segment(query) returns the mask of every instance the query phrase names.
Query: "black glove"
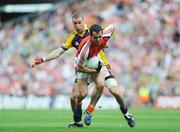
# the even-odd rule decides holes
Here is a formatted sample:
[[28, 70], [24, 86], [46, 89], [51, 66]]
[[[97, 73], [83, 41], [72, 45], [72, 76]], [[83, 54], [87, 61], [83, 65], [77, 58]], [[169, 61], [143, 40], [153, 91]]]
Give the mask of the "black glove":
[[102, 63], [99, 61], [98, 67], [94, 69], [98, 72], [100, 72], [100, 71], [102, 67]]

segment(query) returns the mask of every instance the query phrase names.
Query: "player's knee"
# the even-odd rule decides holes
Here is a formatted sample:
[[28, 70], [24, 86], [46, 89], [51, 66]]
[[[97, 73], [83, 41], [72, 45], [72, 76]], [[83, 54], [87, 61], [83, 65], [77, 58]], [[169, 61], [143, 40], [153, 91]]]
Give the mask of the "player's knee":
[[98, 91], [103, 91], [104, 88], [104, 84], [100, 83], [99, 82], [96, 86]]
[[81, 98], [85, 98], [87, 96], [88, 92], [86, 91], [80, 91], [79, 94], [80, 99]]
[[114, 88], [112, 87], [117, 87], [117, 82], [113, 76], [107, 76], [105, 79], [105, 86], [109, 89]]
[[77, 91], [73, 90], [71, 93], [70, 99], [72, 100], [76, 100], [74, 99], [77, 98], [78, 94]]
[[71, 101], [75, 101], [75, 99], [76, 97], [71, 95], [70, 98]]
[[74, 84], [71, 92], [71, 98], [73, 98], [77, 97], [78, 93], [78, 89], [76, 85], [77, 84]]
[[104, 89], [104, 85], [103, 85], [98, 88], [97, 89], [98, 93], [102, 93]]

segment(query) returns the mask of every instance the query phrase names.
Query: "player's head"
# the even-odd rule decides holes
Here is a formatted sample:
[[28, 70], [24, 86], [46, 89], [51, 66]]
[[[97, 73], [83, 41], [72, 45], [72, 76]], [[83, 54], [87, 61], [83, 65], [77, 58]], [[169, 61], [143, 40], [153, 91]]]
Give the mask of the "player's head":
[[77, 11], [75, 11], [72, 15], [72, 21], [75, 29], [78, 33], [82, 33], [84, 30], [84, 25], [83, 18], [84, 20], [83, 15], [81, 12]]
[[101, 26], [97, 24], [95, 24], [91, 26], [90, 29], [90, 34], [93, 42], [97, 45], [99, 45], [101, 41], [103, 33], [103, 30]]

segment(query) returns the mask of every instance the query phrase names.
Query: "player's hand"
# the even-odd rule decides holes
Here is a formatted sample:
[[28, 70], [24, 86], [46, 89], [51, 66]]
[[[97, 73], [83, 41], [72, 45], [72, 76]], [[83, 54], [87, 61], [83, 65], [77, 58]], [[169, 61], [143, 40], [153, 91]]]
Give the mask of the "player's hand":
[[101, 72], [100, 71], [102, 67], [102, 63], [99, 61], [98, 67], [95, 69], [97, 72]]
[[38, 57], [33, 61], [32, 68], [36, 65], [38, 65], [44, 62], [42, 58]]

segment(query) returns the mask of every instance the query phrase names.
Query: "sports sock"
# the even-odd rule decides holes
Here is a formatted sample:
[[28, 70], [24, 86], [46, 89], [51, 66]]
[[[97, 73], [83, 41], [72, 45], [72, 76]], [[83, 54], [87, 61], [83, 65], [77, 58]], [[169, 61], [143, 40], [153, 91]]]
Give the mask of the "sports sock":
[[71, 108], [74, 114], [75, 111], [75, 100], [72, 98], [70, 98], [70, 99]]
[[82, 107], [82, 102], [78, 103], [77, 102], [76, 107]]
[[86, 111], [88, 114], [92, 114], [92, 113], [94, 110], [95, 109], [93, 105], [89, 105]]
[[82, 103], [81, 102], [77, 104], [76, 103], [75, 109], [74, 116], [73, 114], [74, 120], [76, 123], [81, 123], [82, 111], [81, 106], [82, 108]]
[[128, 106], [126, 105], [120, 107], [121, 112], [125, 115], [128, 111]]

